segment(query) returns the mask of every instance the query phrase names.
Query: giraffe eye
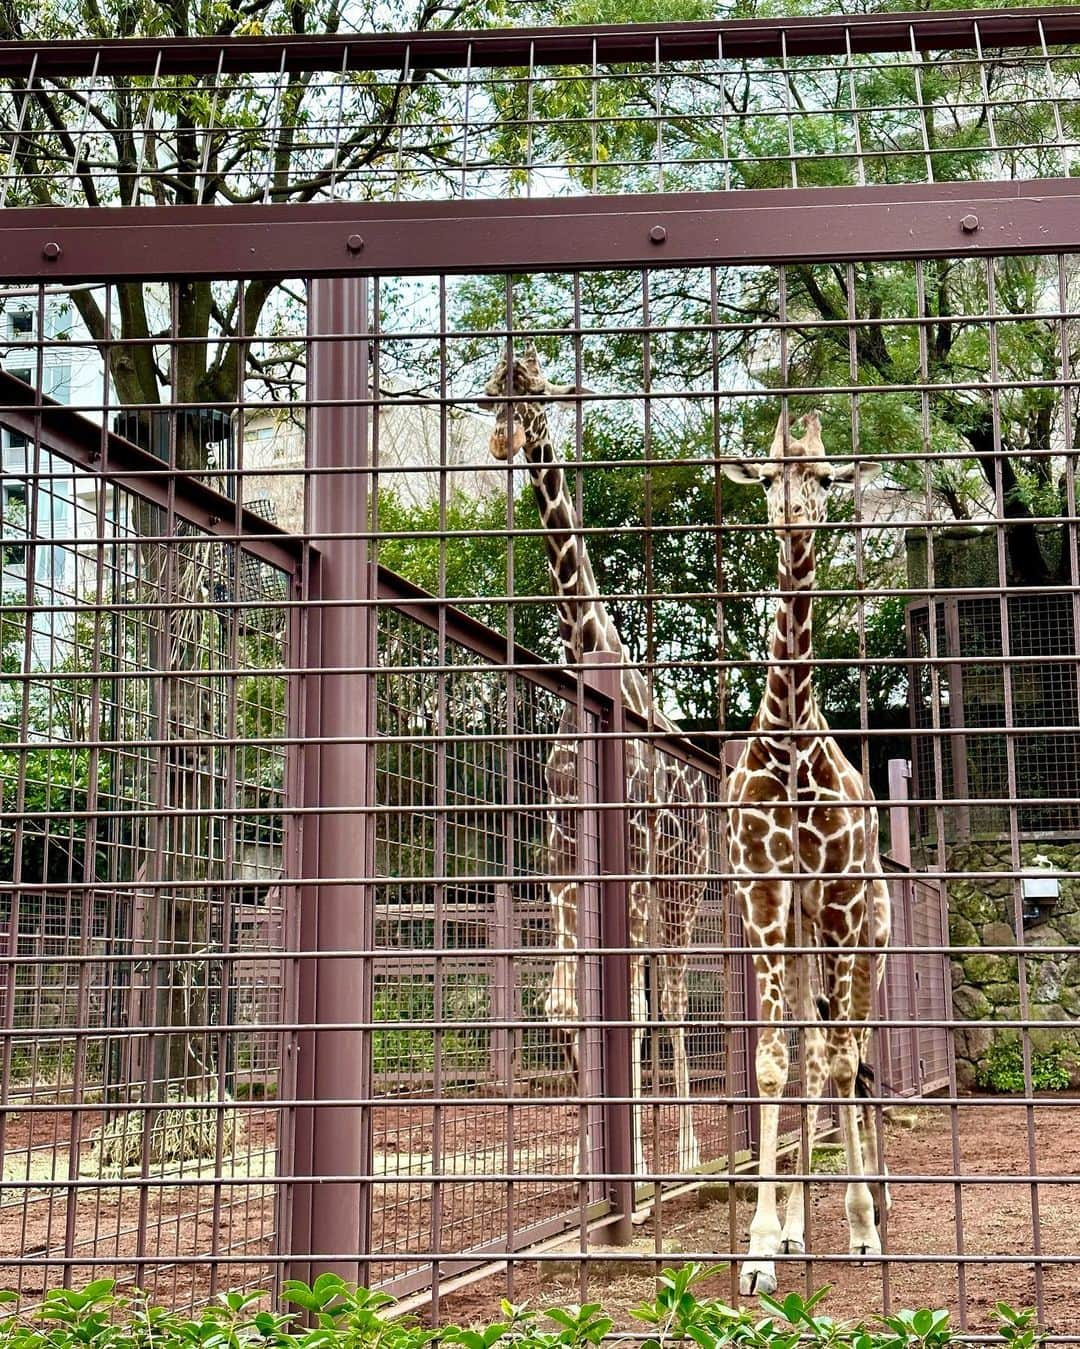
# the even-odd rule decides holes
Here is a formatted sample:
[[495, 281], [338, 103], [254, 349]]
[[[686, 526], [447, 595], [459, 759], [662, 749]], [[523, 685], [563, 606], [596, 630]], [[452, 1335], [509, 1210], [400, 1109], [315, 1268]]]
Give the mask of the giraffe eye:
[[833, 478], [831, 474], [826, 472], [819, 475], [819, 480], [823, 489], [827, 489], [830, 488], [833, 482]]

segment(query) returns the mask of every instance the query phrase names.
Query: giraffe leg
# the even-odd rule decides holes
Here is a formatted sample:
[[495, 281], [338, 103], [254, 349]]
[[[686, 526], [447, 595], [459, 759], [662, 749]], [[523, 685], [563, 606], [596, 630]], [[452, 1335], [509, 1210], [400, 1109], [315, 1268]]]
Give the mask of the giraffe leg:
[[[555, 957], [544, 1007], [546, 1020], [553, 1026], [578, 1021], [577, 962], [572, 955]], [[577, 925], [577, 885], [571, 882], [561, 885], [552, 884], [549, 888], [554, 943], [559, 950], [576, 951]], [[564, 1058], [564, 1068], [571, 1092], [576, 1086], [578, 1059], [578, 1030], [572, 1028], [558, 1030], [557, 1036]]]
[[[874, 991], [881, 986], [885, 971], [885, 955], [864, 955], [857, 957], [853, 977], [852, 1000], [852, 1018], [857, 1021], [867, 1021], [873, 1014]], [[891, 918], [891, 900], [887, 883], [881, 878], [876, 878], [869, 885], [870, 913], [870, 944], [882, 948], [887, 944]], [[887, 1166], [879, 1154], [876, 1107], [863, 1105], [860, 1110], [864, 1162], [867, 1174], [887, 1175]], [[879, 1223], [883, 1211], [890, 1211], [892, 1202], [890, 1189], [886, 1181], [874, 1183], [872, 1187], [875, 1206], [875, 1223]], [[858, 1033], [860, 1064], [868, 1061], [872, 1031], [867, 1027]], [[874, 1086], [871, 1079], [864, 1084], [868, 1088]]]
[[[788, 959], [793, 970], [788, 982], [788, 1002], [804, 1025], [802, 1032], [804, 1090], [807, 1097], [813, 1099], [806, 1107], [805, 1144], [801, 1138], [796, 1171], [807, 1174], [811, 1171], [819, 1113], [819, 1106], [828, 1072], [825, 1035], [819, 1021], [811, 984], [809, 962], [804, 956]], [[793, 1185], [789, 1193], [780, 1247], [784, 1253], [795, 1254], [805, 1252], [805, 1212], [809, 1183]]]
[[669, 1022], [668, 1032], [672, 1047], [675, 1095], [683, 1101], [678, 1108], [679, 1128], [678, 1167], [681, 1172], [694, 1171], [700, 1164], [700, 1151], [694, 1127], [693, 1108], [688, 1099], [690, 1094], [690, 1075], [684, 1023], [688, 1015], [689, 1001], [686, 985], [687, 957], [680, 955], [661, 955], [659, 974], [661, 989], [660, 1003], [662, 1016]]
[[874, 1207], [870, 1189], [862, 1178], [865, 1173], [859, 1125], [860, 1110], [855, 1095], [859, 1058], [859, 1038], [848, 1022], [852, 1014], [852, 977], [856, 958], [848, 952], [833, 950], [826, 955], [826, 965], [830, 1021], [826, 1031], [830, 1073], [840, 1098], [839, 1115], [849, 1177], [845, 1200], [845, 1207], [849, 1226], [850, 1252], [857, 1255], [881, 1253], [881, 1244], [874, 1220]]
[[[787, 1082], [789, 1063], [787, 1036], [783, 1021], [784, 955], [773, 949], [765, 948], [754, 952], [753, 961], [759, 994], [761, 1020], [769, 1023], [759, 1029], [755, 1062], [758, 1093], [767, 1099], [760, 1108], [759, 1175], [766, 1177], [776, 1176], [780, 1099]], [[758, 1181], [756, 1210], [751, 1223], [748, 1259], [743, 1262], [740, 1274], [740, 1291], [743, 1296], [775, 1291], [777, 1284], [773, 1256], [780, 1246], [781, 1232], [777, 1211], [775, 1179], [762, 1179]], [[746, 910], [751, 916], [748, 932], [760, 937], [751, 924], [755, 909], [749, 903]], [[781, 932], [786, 928], [786, 904], [783, 907]]]
[[640, 1101], [642, 1093], [642, 1055], [647, 1014], [647, 1004], [645, 984], [645, 956], [633, 955], [630, 959], [631, 989], [631, 1016], [634, 1026], [631, 1037], [631, 1094], [635, 1102], [632, 1108], [633, 1169], [636, 1176], [645, 1176], [646, 1170], [643, 1143], [642, 1116]]
[[[860, 1122], [863, 1154], [866, 1173], [870, 1175], [879, 1174], [884, 1176], [888, 1174], [888, 1167], [879, 1151], [878, 1144], [877, 1124], [874, 1107], [864, 1105], [860, 1110]], [[891, 1191], [887, 1181], [874, 1182], [872, 1191], [874, 1198], [874, 1217], [875, 1225], [880, 1224], [882, 1211], [889, 1212], [892, 1207]]]

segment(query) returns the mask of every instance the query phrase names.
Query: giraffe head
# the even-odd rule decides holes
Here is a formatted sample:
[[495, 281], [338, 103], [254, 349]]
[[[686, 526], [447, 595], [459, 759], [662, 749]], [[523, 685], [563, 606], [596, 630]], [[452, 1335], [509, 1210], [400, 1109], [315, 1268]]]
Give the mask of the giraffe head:
[[854, 488], [856, 480], [863, 485], [877, 475], [880, 465], [850, 462], [835, 464], [828, 460], [822, 440], [819, 413], [813, 412], [790, 423], [785, 439], [783, 415], [778, 421], [768, 459], [745, 459], [723, 464], [724, 474], [734, 481], [746, 484], [758, 483], [765, 489], [770, 524], [781, 530], [821, 524], [827, 517], [827, 497], [831, 487]]
[[578, 391], [574, 385], [555, 385], [548, 380], [540, 366], [535, 346], [530, 343], [521, 357], [514, 357], [509, 375], [505, 352], [485, 385], [484, 392], [490, 398], [512, 398], [522, 400], [503, 404], [496, 410], [496, 424], [489, 441], [490, 451], [496, 459], [504, 461], [512, 458], [523, 447], [547, 436], [546, 404], [534, 400], [552, 396], [566, 396]]

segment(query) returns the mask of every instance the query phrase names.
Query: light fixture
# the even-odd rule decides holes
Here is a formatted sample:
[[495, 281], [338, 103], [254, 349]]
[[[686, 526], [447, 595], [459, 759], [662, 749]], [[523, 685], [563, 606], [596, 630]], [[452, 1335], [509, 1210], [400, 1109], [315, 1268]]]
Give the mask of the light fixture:
[[1040, 868], [1039, 872], [1023, 874], [1021, 878], [1022, 912], [1025, 925], [1044, 921], [1060, 896], [1060, 883], [1057, 876], [1049, 873], [1049, 869], [1052, 865], [1049, 858], [1041, 854], [1032, 859], [1032, 864]]

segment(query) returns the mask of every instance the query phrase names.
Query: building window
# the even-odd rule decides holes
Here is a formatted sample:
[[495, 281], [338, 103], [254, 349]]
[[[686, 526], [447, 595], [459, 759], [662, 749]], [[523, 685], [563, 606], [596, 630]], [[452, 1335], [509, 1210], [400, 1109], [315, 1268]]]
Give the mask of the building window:
[[[2, 501], [3, 507], [4, 533], [18, 531], [25, 534], [26, 528], [26, 483], [10, 481], [3, 484]], [[2, 550], [2, 559], [5, 566], [19, 567], [25, 565], [26, 557], [26, 542], [5, 541]]]

